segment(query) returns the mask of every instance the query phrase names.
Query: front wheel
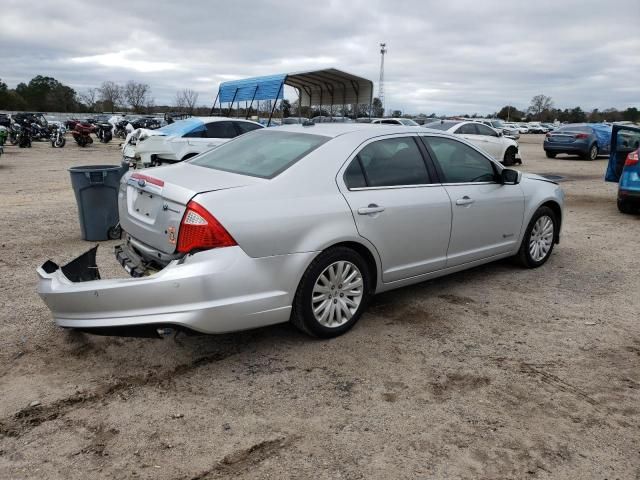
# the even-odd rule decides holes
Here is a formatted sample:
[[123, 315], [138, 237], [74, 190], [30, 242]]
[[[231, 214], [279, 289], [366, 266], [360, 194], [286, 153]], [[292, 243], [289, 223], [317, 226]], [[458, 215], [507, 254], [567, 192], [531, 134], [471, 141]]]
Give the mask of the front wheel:
[[596, 144], [593, 144], [589, 149], [587, 153], [582, 157], [585, 159], [592, 161], [596, 160], [598, 155], [598, 148]]
[[634, 210], [633, 206], [629, 200], [623, 199], [618, 199], [617, 202], [617, 206], [619, 211], [624, 214], [632, 214]]
[[335, 247], [323, 252], [309, 265], [300, 282], [294, 299], [291, 320], [296, 327], [310, 335], [323, 338], [331, 338], [345, 333], [358, 321], [370, 298], [372, 289], [369, 268], [362, 256], [348, 247]]
[[517, 257], [522, 266], [529, 268], [536, 268], [544, 264], [548, 259], [552, 253], [558, 228], [556, 214], [548, 207], [542, 205], [534, 214], [525, 232]]

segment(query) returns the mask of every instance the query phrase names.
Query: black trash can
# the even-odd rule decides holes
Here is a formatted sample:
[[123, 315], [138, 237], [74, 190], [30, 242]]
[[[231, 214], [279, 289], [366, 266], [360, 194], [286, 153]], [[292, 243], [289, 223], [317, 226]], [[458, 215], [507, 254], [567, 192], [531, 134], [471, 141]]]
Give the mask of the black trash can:
[[106, 240], [114, 236], [114, 231], [119, 231], [118, 199], [119, 183], [121, 178], [128, 168], [128, 164], [117, 165], [103, 165], [70, 167], [69, 171], [77, 203], [82, 239], [90, 241]]

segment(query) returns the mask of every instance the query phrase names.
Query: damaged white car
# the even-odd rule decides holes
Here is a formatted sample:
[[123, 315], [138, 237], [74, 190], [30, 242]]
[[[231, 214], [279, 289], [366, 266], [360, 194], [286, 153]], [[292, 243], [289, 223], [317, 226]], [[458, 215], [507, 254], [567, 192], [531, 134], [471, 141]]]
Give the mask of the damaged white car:
[[239, 135], [264, 127], [253, 121], [223, 117], [191, 117], [171, 124], [155, 130], [137, 129], [127, 136], [122, 148], [123, 160], [141, 167], [157, 166], [183, 161], [205, 151], [218, 146]]

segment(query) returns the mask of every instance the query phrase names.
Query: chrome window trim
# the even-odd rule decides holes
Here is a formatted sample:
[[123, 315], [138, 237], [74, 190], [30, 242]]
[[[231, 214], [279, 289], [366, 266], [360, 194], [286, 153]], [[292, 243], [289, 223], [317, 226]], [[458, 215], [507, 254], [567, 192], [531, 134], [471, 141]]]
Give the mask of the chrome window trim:
[[415, 188], [432, 187], [436, 187], [443, 186], [443, 184], [437, 183], [433, 183], [431, 184], [427, 184], [405, 185], [383, 186], [371, 187], [366, 187], [346, 188], [350, 191], [360, 191], [381, 190], [399, 189], [408, 188]]

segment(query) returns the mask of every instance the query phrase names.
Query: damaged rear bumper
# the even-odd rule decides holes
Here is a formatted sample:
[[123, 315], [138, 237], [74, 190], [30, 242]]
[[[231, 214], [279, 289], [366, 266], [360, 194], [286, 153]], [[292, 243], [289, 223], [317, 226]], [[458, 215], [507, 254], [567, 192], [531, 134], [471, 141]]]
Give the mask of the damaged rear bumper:
[[315, 254], [304, 253], [262, 258], [251, 258], [238, 246], [204, 251], [171, 261], [166, 267], [152, 275], [136, 278], [101, 279], [96, 262], [96, 247], [62, 267], [49, 260], [36, 270], [39, 278], [37, 291], [52, 313], [55, 323], [61, 327], [83, 329], [143, 326], [176, 326], [204, 333], [221, 333], [249, 329], [287, 321], [290, 315], [292, 299], [300, 274]]

